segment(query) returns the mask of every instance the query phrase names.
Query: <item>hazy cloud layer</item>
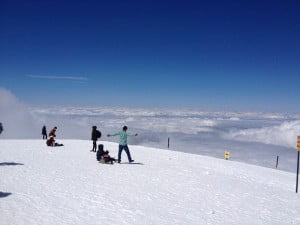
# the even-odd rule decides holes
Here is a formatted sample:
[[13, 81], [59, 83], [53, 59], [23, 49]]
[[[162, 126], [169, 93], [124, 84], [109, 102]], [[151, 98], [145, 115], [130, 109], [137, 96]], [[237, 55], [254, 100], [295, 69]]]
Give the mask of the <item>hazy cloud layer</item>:
[[227, 140], [233, 140], [249, 142], [257, 142], [288, 147], [294, 147], [296, 138], [300, 131], [300, 114], [294, 113], [274, 113], [252, 112], [212, 112], [184, 110], [167, 110], [159, 109], [155, 110], [139, 109], [113, 108], [91, 108], [60, 107], [56, 108], [37, 108], [31, 109], [35, 114], [51, 117], [63, 117], [67, 119], [73, 118], [76, 122], [83, 126], [90, 126], [94, 123], [98, 123], [103, 128], [114, 128], [118, 129], [126, 124], [137, 129], [145, 130], [153, 132], [172, 133], [180, 133], [194, 135], [202, 133], [211, 133], [217, 137]]
[[170, 149], [174, 150], [206, 155], [223, 158], [225, 150], [229, 150], [232, 156], [232, 160], [236, 160], [270, 167], [274, 167], [277, 155], [280, 156], [280, 168], [286, 170], [293, 171], [295, 166], [296, 152], [295, 148], [297, 135], [300, 135], [300, 113], [240, 112], [215, 112], [191, 110], [145, 109], [112, 108], [100, 107], [72, 107], [30, 108], [21, 102], [8, 90], [0, 87], [0, 122], [4, 124], [5, 131], [1, 134], [0, 138], [41, 138], [41, 127], [46, 124], [48, 132], [53, 126], [58, 126], [57, 139], [81, 139], [90, 140], [91, 128], [94, 125], [98, 126], [103, 135], [100, 141], [118, 141], [115, 137], [110, 138], [106, 137], [107, 134], [117, 132], [126, 124], [129, 128], [129, 132], [140, 134], [130, 139], [129, 144], [143, 145], [152, 147], [167, 148], [167, 141], [170, 137]]

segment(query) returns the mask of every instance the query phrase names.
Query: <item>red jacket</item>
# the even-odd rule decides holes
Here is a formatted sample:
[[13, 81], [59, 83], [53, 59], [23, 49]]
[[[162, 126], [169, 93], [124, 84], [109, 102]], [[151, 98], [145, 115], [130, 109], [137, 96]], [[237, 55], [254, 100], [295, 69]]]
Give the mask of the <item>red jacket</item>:
[[55, 136], [56, 129], [54, 128], [50, 131], [49, 136], [53, 136], [56, 137], [56, 134]]

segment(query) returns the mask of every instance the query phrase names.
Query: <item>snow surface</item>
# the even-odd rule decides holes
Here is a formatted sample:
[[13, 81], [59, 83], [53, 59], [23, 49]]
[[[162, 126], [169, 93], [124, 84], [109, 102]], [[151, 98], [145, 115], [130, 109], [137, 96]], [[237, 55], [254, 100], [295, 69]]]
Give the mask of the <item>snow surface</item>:
[[[88, 225], [105, 224], [126, 224], [130, 225], [139, 224], [212, 224], [216, 225], [243, 224], [255, 225], [300, 224], [300, 197], [295, 192], [295, 174], [287, 172], [226, 160], [191, 154], [138, 146], [129, 146], [136, 164], [128, 164], [126, 155], [123, 151], [123, 164], [108, 165], [97, 163], [94, 153], [90, 152], [92, 145], [91, 141], [75, 140], [58, 140], [66, 145], [62, 147], [46, 147], [44, 140], [0, 140], [0, 169], [1, 173], [0, 192], [0, 225], [59, 225], [84, 224]], [[117, 156], [117, 143], [97, 142], [102, 144], [110, 151], [112, 156]]]

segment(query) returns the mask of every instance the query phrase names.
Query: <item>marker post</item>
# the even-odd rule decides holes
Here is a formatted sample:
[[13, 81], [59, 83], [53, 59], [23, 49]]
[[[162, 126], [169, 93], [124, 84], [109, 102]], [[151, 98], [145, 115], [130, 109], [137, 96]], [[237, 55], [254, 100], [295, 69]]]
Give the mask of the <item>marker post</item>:
[[228, 160], [230, 157], [230, 152], [229, 151], [225, 151], [224, 154], [225, 159]]
[[299, 170], [299, 162], [300, 148], [300, 136], [298, 136], [297, 141], [297, 153], [298, 151], [297, 155], [298, 153], [297, 160], [297, 168], [296, 183], [296, 193], [298, 193], [298, 184]]

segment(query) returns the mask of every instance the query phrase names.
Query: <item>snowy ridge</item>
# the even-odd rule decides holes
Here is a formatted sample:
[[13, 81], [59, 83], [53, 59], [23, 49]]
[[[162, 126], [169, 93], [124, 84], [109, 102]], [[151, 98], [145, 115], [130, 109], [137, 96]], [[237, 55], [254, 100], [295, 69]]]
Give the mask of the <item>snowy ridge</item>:
[[[144, 147], [140, 146], [130, 146], [131, 152], [136, 164], [125, 164], [106, 165], [97, 163], [94, 153], [89, 152], [91, 145], [91, 141], [67, 140], [57, 140], [66, 146], [58, 148], [47, 148], [43, 140], [0, 140], [0, 163], [1, 177], [0, 190], [2, 194], [0, 199], [1, 225], [29, 224], [34, 225], [43, 224], [48, 225], [65, 224], [163, 224], [218, 224], [222, 225], [237, 224], [268, 224], [272, 225], [281, 224], [300, 224], [300, 217], [298, 211], [300, 205], [299, 196], [295, 193], [295, 174], [267, 168], [203, 156]], [[117, 143], [101, 142], [110, 151], [112, 156], [117, 156]], [[128, 161], [123, 152], [123, 163]], [[5, 198], [2, 193], [8, 194]]]

